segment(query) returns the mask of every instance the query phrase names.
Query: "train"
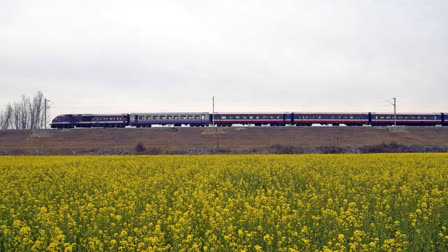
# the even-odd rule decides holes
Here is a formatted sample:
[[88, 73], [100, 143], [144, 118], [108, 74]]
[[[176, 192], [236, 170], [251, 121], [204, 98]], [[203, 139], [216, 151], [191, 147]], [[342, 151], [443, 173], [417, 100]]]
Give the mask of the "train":
[[165, 113], [141, 113], [119, 114], [69, 114], [59, 115], [54, 118], [51, 123], [51, 128], [119, 128], [132, 127], [143, 128], [155, 126], [170, 126], [179, 127], [183, 126], [198, 127], [206, 127], [210, 126], [225, 127], [230, 127], [234, 125], [283, 127], [284, 126], [302, 126], [323, 125], [340, 126], [338, 125], [355, 126], [390, 126], [395, 124], [401, 126], [448, 126], [448, 113], [398, 113], [395, 115], [392, 113], [377, 113], [373, 112], [361, 113], [331, 113], [327, 112], [323, 113], [311, 112], [257, 113], [232, 113], [184, 112], [169, 112]]

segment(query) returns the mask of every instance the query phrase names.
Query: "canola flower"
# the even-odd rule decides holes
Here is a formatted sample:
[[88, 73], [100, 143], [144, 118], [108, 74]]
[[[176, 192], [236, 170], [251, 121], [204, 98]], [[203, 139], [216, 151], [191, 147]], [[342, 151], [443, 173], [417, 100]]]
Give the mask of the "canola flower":
[[271, 251], [446, 251], [448, 242], [447, 221], [447, 154], [369, 154], [365, 155], [243, 155], [221, 156], [101, 156], [65, 157], [0, 157], [0, 251]]

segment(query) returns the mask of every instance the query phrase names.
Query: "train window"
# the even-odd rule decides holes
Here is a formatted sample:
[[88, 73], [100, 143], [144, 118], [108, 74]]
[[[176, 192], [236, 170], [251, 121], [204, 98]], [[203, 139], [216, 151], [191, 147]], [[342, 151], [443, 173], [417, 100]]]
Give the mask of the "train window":
[[203, 119], [204, 121], [205, 117], [204, 115], [203, 115], [201, 115], [201, 119]]
[[167, 119], [170, 120], [172, 119], [172, 116], [167, 116]]
[[242, 117], [240, 116], [235, 116], [235, 119], [240, 119]]
[[165, 116], [160, 116], [160, 120], [165, 120]]
[[243, 116], [240, 118], [244, 119], [247, 119], [247, 116]]
[[249, 119], [253, 119], [253, 116], [249, 116]]
[[178, 117], [177, 115], [173, 117], [175, 119], [173, 120], [178, 120], [179, 119], [179, 115]]
[[199, 115], [195, 115], [195, 119], [201, 119]]
[[227, 116], [222, 116], [221, 119], [227, 119]]
[[190, 115], [189, 114], [188, 119], [193, 119], [193, 117], [194, 116]]

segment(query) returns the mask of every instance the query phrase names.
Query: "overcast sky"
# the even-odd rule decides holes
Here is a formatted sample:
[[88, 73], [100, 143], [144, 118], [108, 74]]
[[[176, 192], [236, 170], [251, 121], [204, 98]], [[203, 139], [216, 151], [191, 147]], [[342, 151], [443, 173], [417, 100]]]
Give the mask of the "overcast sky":
[[203, 0], [153, 1], [79, 0], [75, 1], [51, 0], [0, 0], [0, 106], [19, 99], [22, 94], [31, 95], [39, 89], [55, 104], [52, 114], [73, 113], [149, 112], [164, 111], [212, 111], [211, 96], [216, 96], [216, 111], [369, 111], [373, 112], [394, 111], [388, 101], [397, 96], [399, 112], [448, 112], [448, 0], [397, 0], [309, 1], [233, 0], [219, 1]]

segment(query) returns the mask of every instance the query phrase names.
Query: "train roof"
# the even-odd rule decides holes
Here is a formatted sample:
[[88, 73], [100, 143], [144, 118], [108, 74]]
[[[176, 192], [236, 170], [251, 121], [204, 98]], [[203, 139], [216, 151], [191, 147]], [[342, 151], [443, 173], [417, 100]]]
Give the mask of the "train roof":
[[231, 115], [248, 114], [255, 114], [259, 115], [260, 113], [260, 115], [267, 114], [265, 115], [276, 114], [291, 114], [291, 112], [216, 112], [213, 114], [226, 114]]
[[[395, 113], [398, 115], [435, 115], [433, 116], [441, 115], [441, 113], [416, 113], [408, 112], [410, 113], [403, 112], [399, 112], [401, 113]], [[375, 115], [394, 115], [394, 113], [392, 112], [373, 112], [370, 114]]]
[[198, 115], [209, 114], [209, 112], [151, 112], [147, 113], [132, 113], [129, 115], [177, 115], [181, 114]]
[[342, 114], [353, 115], [353, 114], [358, 115], [366, 115], [370, 112], [292, 112], [295, 114], [323, 114], [328, 115], [326, 114], [334, 115], [338, 115]]
[[111, 113], [109, 114], [62, 114], [57, 116], [125, 116], [128, 114], [126, 113]]

